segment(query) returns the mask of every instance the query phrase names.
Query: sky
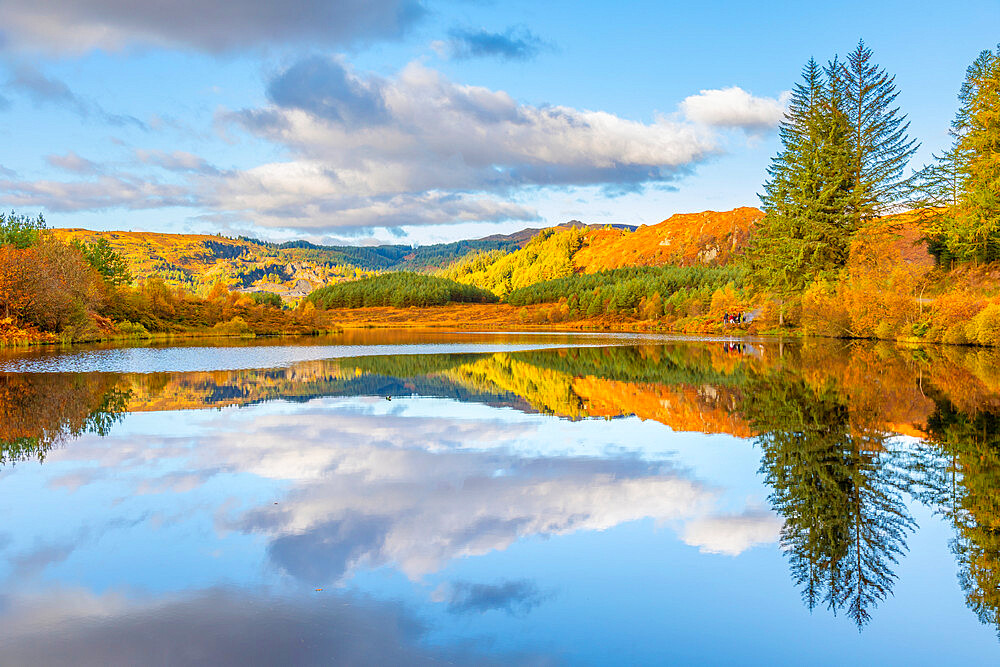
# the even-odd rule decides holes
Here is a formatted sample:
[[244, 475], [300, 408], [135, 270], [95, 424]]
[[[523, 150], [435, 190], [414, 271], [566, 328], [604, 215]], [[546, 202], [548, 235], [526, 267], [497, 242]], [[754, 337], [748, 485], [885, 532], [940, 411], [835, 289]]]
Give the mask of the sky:
[[756, 206], [768, 163], [778, 149], [777, 124], [804, 62], [846, 55], [862, 38], [899, 87], [898, 103], [921, 147], [912, 164], [918, 166], [946, 146], [958, 90], [969, 62], [1000, 39], [1000, 0], [941, 2], [633, 2], [442, 0], [3, 0], [0, 4], [0, 209], [44, 216], [52, 227], [246, 235], [269, 240], [301, 238], [323, 243], [435, 243], [567, 222], [655, 224], [675, 213]]

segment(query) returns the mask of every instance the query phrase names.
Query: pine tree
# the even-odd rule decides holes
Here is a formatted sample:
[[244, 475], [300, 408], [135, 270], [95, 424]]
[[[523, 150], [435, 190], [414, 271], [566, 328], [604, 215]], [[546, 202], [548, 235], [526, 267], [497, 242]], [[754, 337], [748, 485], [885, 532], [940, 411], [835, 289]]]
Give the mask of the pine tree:
[[894, 78], [873, 62], [871, 51], [861, 39], [842, 69], [844, 108], [850, 128], [851, 170], [851, 192], [849, 208], [857, 229], [866, 221], [886, 213], [908, 193], [908, 179], [902, 176], [909, 160], [919, 147], [916, 141], [908, 137], [909, 124], [895, 103], [898, 93]]
[[765, 215], [747, 253], [751, 276], [755, 283], [782, 297], [800, 290], [819, 274], [837, 269], [845, 263], [852, 226], [847, 212], [850, 192], [850, 163], [849, 128], [844, 108], [844, 80], [841, 65], [835, 60], [824, 70], [812, 58], [803, 69], [802, 80], [794, 89], [788, 110], [779, 128], [782, 149], [772, 161], [761, 199]]

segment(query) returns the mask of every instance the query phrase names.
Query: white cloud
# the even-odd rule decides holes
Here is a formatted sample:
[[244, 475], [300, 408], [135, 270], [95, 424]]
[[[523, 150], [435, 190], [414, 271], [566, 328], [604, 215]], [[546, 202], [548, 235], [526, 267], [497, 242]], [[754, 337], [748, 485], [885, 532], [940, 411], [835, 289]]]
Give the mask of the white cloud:
[[683, 533], [683, 539], [686, 544], [699, 547], [702, 552], [735, 556], [756, 545], [774, 543], [778, 540], [783, 523], [780, 518], [770, 511], [762, 510], [748, 510], [737, 515], [709, 517], [698, 519], [687, 524]]
[[0, 179], [0, 191], [6, 204], [16, 207], [28, 207], [43, 206], [51, 211], [90, 211], [120, 208], [132, 210], [195, 205], [198, 201], [187, 186], [164, 184], [130, 175], [116, 176], [104, 175], [94, 180], [68, 182], [48, 180], [29, 181]]
[[101, 172], [102, 168], [94, 162], [80, 156], [72, 151], [70, 151], [64, 155], [49, 155], [45, 158], [47, 163], [56, 168], [75, 173], [82, 174], [96, 174]]
[[775, 129], [783, 116], [790, 94], [786, 91], [778, 99], [754, 96], [741, 88], [736, 86], [723, 89], [700, 90], [699, 94], [687, 97], [680, 104], [681, 111], [688, 120], [708, 126], [728, 128], [740, 128], [750, 132], [761, 132]]
[[207, 162], [204, 158], [185, 151], [176, 151], [170, 152], [155, 150], [139, 149], [135, 151], [136, 157], [140, 162], [157, 166], [168, 171], [181, 172], [207, 173], [212, 174], [219, 173], [219, 170]]

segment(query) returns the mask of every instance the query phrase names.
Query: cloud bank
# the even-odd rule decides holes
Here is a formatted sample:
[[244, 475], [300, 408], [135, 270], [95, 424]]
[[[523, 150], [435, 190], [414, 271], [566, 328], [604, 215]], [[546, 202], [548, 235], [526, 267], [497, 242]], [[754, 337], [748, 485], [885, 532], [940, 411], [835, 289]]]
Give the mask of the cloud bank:
[[[66, 156], [51, 164], [88, 180], [20, 180], [10, 174], [0, 174], [0, 191], [10, 205], [59, 211], [185, 207], [198, 210], [204, 219], [253, 225], [315, 235], [471, 222], [538, 221], [538, 211], [524, 202], [544, 189], [594, 187], [609, 193], [636, 192], [677, 182], [706, 160], [721, 153], [719, 128], [741, 128], [753, 135], [775, 127], [784, 109], [782, 100], [755, 97], [741, 89], [705, 90], [682, 101], [679, 113], [644, 122], [601, 111], [520, 102], [504, 91], [458, 83], [417, 62], [390, 76], [355, 70], [340, 57], [310, 56], [273, 73], [266, 84], [267, 103], [257, 107], [216, 112], [216, 128], [227, 140], [259, 143], [280, 155], [275, 161], [222, 170], [192, 152], [138, 149], [133, 152], [142, 174], [87, 166]], [[12, 87], [40, 104], [59, 104], [84, 117], [102, 118], [109, 123], [140, 122], [112, 115], [75, 95], [65, 84], [29, 67], [20, 69]]]
[[413, 62], [391, 78], [356, 72], [338, 58], [312, 57], [277, 73], [268, 84], [269, 106], [227, 113], [220, 120], [227, 125], [237, 125], [255, 137], [286, 147], [295, 158], [289, 162], [267, 164], [211, 182], [212, 208], [240, 212], [262, 225], [306, 229], [322, 229], [535, 218], [535, 212], [513, 202], [517, 193], [532, 188], [572, 186], [637, 186], [675, 181], [717, 150], [713, 133], [698, 125], [658, 117], [652, 124], [630, 120], [605, 112], [519, 103], [506, 92], [459, 84], [422, 65]]
[[138, 45], [148, 45], [191, 49], [216, 53], [269, 45], [296, 45], [309, 44], [338, 47], [356, 43], [399, 37], [427, 12], [418, 0], [248, 0], [238, 3], [227, 0], [19, 0], [5, 0], [0, 5], [1, 43], [12, 49], [61, 53], [79, 53], [94, 49], [115, 50]]

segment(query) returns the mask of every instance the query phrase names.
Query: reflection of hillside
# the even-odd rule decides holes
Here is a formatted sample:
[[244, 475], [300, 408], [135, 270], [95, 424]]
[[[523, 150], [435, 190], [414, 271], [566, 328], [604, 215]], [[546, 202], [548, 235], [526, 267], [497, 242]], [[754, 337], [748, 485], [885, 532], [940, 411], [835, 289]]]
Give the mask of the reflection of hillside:
[[574, 379], [572, 390], [585, 401], [584, 408], [589, 416], [608, 417], [631, 415], [663, 423], [675, 431], [691, 431], [709, 433], [726, 433], [740, 437], [749, 437], [753, 434], [737, 409], [742, 398], [739, 392], [729, 387], [678, 385], [670, 386], [609, 381], [591, 377]]
[[273, 400], [307, 400], [319, 397], [342, 396], [428, 396], [528, 409], [527, 404], [517, 396], [485, 387], [480, 391], [457, 385], [433, 373], [459, 363], [465, 355], [424, 355], [417, 356], [379, 357], [303, 362], [286, 369], [135, 375], [126, 376], [133, 385], [133, 398], [129, 405], [129, 411], [163, 411], [252, 404]]

